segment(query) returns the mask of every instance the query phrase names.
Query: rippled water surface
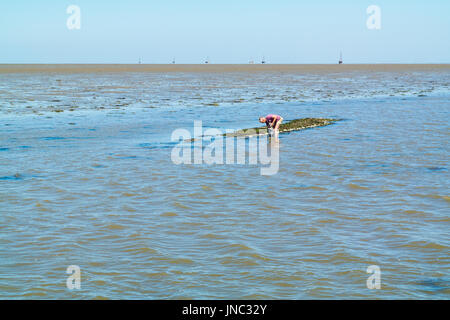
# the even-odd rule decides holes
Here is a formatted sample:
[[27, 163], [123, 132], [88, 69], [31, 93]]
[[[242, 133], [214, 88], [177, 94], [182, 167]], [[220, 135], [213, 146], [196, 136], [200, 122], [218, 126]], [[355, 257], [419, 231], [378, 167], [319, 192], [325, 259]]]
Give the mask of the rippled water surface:
[[[216, 298], [220, 299], [413, 298], [449, 299], [450, 295], [449, 254], [450, 243], [449, 144], [449, 71], [433, 72], [314, 74], [216, 74], [200, 73], [4, 74], [0, 75], [0, 298], [67, 299], [151, 299]], [[205, 128], [235, 129], [256, 126], [258, 116], [270, 113], [280, 113], [286, 120], [307, 117], [322, 117], [342, 119], [333, 125], [280, 135], [280, 171], [274, 176], [260, 176], [260, 165], [175, 165], [171, 160], [171, 132], [178, 128], [193, 129], [193, 120], [202, 120]], [[81, 290], [68, 290], [66, 269], [70, 264], [81, 267]], [[381, 290], [369, 290], [366, 285], [369, 265], [378, 265], [381, 270]]]

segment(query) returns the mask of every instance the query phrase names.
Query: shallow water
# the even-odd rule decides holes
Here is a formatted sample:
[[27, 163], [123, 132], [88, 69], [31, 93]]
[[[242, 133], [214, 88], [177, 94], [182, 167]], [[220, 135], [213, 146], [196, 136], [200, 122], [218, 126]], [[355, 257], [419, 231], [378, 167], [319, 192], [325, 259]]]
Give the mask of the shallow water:
[[[448, 72], [327, 75], [257, 74], [108, 74], [88, 75], [66, 74], [2, 74], [0, 80], [0, 298], [69, 299], [77, 298], [148, 299], [216, 298], [221, 299], [397, 298], [444, 299], [450, 298], [449, 255], [449, 111]], [[275, 176], [260, 176], [260, 165], [175, 165], [170, 158], [173, 145], [169, 136], [177, 127], [192, 130], [194, 120], [201, 119], [204, 127], [236, 129], [255, 126], [257, 117], [270, 112], [282, 114], [284, 118], [322, 117], [343, 119], [333, 125], [280, 135], [280, 169]], [[66, 289], [66, 269], [70, 264], [81, 267], [81, 290]], [[381, 290], [369, 290], [366, 285], [369, 265], [378, 265], [381, 270]]]

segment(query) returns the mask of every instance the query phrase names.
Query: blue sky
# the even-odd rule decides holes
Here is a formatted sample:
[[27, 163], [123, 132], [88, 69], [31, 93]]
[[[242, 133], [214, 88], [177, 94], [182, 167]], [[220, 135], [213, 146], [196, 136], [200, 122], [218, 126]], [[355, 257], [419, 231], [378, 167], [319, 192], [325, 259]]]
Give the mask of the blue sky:
[[[177, 63], [200, 63], [208, 56], [212, 63], [247, 63], [251, 59], [259, 62], [264, 54], [269, 63], [336, 63], [341, 50], [346, 63], [450, 63], [450, 0], [409, 0], [368, 1], [328, 0], [303, 1], [280, 0], [276, 1], [232, 0], [221, 1], [209, 0], [167, 0], [163, 1], [141, 0], [114, 1], [92, 0], [49, 0], [33, 1], [15, 0], [0, 2], [0, 63], [136, 63], [141, 56], [143, 63], [170, 63], [175, 56]], [[367, 15], [366, 8], [371, 5], [378, 5], [381, 10], [381, 30], [369, 30], [366, 26]], [[69, 30], [65, 24], [69, 16], [66, 12], [67, 7], [72, 4], [81, 7], [81, 30]]]

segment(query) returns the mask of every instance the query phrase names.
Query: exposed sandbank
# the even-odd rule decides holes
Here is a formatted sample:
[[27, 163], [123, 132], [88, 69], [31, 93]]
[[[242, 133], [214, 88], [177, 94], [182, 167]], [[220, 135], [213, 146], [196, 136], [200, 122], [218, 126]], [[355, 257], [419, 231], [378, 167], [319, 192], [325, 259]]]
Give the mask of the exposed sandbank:
[[[310, 128], [326, 126], [334, 123], [340, 119], [313, 118], [303, 118], [301, 119], [297, 119], [291, 120], [281, 124], [279, 130], [280, 133], [283, 133], [302, 130]], [[239, 138], [251, 137], [257, 135], [267, 135], [268, 131], [266, 126], [260, 127], [237, 130], [235, 132], [224, 134], [221, 136], [232, 137], [241, 137]], [[184, 141], [187, 142], [193, 142], [199, 140], [199, 138], [191, 138]]]
[[[301, 119], [297, 119], [291, 120], [281, 124], [279, 128], [279, 132], [282, 133], [286, 132], [297, 131], [310, 128], [319, 127], [329, 125], [337, 121], [337, 119], [313, 118], [303, 118]], [[256, 127], [258, 128], [243, 129], [237, 131], [233, 133], [226, 134], [227, 137], [235, 137], [233, 136], [241, 137], [250, 136], [256, 134], [261, 135], [268, 134], [267, 127]]]

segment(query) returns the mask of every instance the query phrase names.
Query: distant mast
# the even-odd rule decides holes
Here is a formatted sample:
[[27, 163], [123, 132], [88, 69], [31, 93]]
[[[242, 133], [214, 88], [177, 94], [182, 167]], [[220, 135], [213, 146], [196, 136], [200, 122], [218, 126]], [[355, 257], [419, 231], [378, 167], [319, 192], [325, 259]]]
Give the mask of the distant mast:
[[205, 64], [209, 64], [209, 57], [207, 57], [205, 61]]
[[173, 58], [172, 63], [172, 64], [176, 64], [176, 62], [175, 58]]
[[142, 62], [140, 56], [139, 59], [138, 64], [141, 64]]
[[343, 64], [342, 52], [340, 52], [340, 55], [339, 64]]
[[266, 61], [264, 55], [261, 62], [262, 64], [266, 64]]

